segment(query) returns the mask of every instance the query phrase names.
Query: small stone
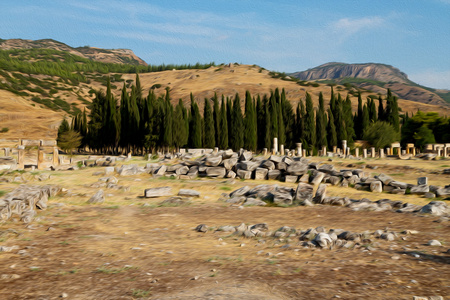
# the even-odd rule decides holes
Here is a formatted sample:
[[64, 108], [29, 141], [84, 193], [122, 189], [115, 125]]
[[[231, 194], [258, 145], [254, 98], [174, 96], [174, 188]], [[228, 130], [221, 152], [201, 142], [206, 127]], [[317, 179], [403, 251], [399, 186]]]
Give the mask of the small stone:
[[426, 244], [429, 246], [442, 246], [441, 242], [437, 240], [431, 240]]
[[400, 258], [400, 256], [396, 255], [395, 255], [390, 258], [394, 260], [399, 260]]
[[61, 298], [67, 298], [68, 296], [68, 294], [66, 293], [62, 293], [61, 296]]
[[194, 276], [194, 277], [190, 279], [192, 280], [197, 280], [201, 277], [199, 276]]

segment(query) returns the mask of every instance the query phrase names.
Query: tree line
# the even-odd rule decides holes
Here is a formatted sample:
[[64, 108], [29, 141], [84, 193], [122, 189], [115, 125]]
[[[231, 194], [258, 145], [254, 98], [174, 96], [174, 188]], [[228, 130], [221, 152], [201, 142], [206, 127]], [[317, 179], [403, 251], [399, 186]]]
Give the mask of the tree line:
[[349, 147], [353, 147], [355, 140], [365, 139], [378, 148], [385, 147], [399, 139], [402, 131], [402, 142], [415, 142], [420, 136], [416, 133], [422, 126], [431, 131], [448, 129], [449, 123], [447, 118], [440, 118], [438, 125], [430, 126], [430, 122], [415, 122], [423, 113], [419, 112], [411, 118], [406, 114], [400, 114], [397, 99], [389, 90], [383, 98], [380, 94], [377, 100], [368, 97], [364, 104], [360, 93], [358, 97], [358, 107], [355, 113], [352, 112], [352, 102], [348, 95], [344, 98], [339, 94], [335, 94], [332, 86], [329, 105], [325, 108], [322, 92], [318, 97], [318, 107], [314, 107], [311, 95], [306, 93], [305, 99], [300, 99], [295, 109], [287, 99], [285, 91], [277, 88], [268, 95], [253, 95], [247, 90], [242, 100], [238, 92], [233, 98], [215, 94], [210, 100], [205, 98], [202, 113], [194, 96], [190, 94], [190, 107], [186, 108], [181, 98], [174, 108], [168, 87], [163, 95], [156, 95], [154, 89], [150, 89], [145, 97], [137, 74], [135, 84], [128, 89], [124, 83], [119, 100], [112, 94], [110, 81], [107, 82], [106, 92], [96, 91], [88, 114], [84, 111], [73, 118], [70, 126], [67, 120], [63, 120], [58, 133], [58, 140], [69, 132], [79, 135], [79, 148], [87, 148], [100, 153], [147, 153], [184, 147], [197, 148], [214, 148], [238, 150], [242, 148], [254, 151], [273, 148], [273, 138], [278, 138], [278, 143], [292, 150], [297, 142], [303, 143], [303, 148], [313, 155], [324, 146], [330, 150], [335, 146], [340, 146], [342, 140], [347, 140]]

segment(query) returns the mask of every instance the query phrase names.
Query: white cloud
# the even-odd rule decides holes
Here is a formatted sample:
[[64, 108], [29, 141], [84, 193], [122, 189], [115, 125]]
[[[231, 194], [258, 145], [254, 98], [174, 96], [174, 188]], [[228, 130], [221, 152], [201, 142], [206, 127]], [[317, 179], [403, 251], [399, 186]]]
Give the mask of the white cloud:
[[376, 29], [384, 25], [386, 21], [382, 18], [378, 16], [371, 16], [357, 19], [343, 18], [331, 24], [330, 28], [334, 31], [345, 36], [349, 36], [364, 30]]
[[409, 78], [413, 81], [424, 86], [430, 87], [438, 89], [446, 89], [450, 90], [450, 70], [442, 71], [431, 70], [427, 70], [422, 72], [409, 75]]

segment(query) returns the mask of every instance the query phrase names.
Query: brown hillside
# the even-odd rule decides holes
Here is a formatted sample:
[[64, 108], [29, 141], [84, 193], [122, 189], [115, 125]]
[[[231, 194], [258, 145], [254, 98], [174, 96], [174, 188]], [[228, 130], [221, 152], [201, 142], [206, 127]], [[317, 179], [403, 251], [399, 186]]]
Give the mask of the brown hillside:
[[[145, 95], [154, 84], [162, 85], [155, 91], [159, 95], [165, 94], [165, 88], [170, 86], [172, 102], [176, 104], [181, 97], [186, 106], [189, 106], [189, 96], [192, 91], [202, 110], [204, 98], [211, 98], [216, 92], [220, 98], [222, 94], [226, 97], [234, 97], [236, 93], [240, 94], [243, 103], [246, 89], [250, 91], [253, 96], [268, 94], [276, 88], [285, 89], [287, 98], [295, 106], [300, 99], [304, 99], [306, 92], [310, 93], [317, 106], [319, 92], [324, 93], [325, 105], [327, 105], [330, 97], [330, 87], [325, 84], [320, 84], [316, 87], [312, 86], [302, 86], [293, 81], [278, 79], [271, 76], [268, 71], [257, 66], [243, 65], [227, 65], [214, 67], [202, 70], [177, 70], [140, 74], [140, 79]], [[0, 134], [0, 138], [18, 137], [37, 138], [56, 137], [57, 127], [62, 118], [67, 113], [53, 111], [40, 104], [33, 102], [27, 98], [21, 97], [0, 89], [0, 128], [9, 127], [9, 132]], [[91, 101], [88, 91], [92, 89], [105, 90], [104, 85], [92, 79], [89, 84], [83, 83], [69, 91], [60, 91], [54, 96], [59, 96], [69, 103], [76, 103], [79, 108], [85, 108], [85, 103], [79, 98]], [[443, 115], [450, 115], [450, 107], [445, 105], [436, 105], [426, 104], [400, 99], [399, 105], [403, 111], [412, 113], [418, 110], [425, 111], [437, 111]], [[112, 82], [114, 87], [113, 92], [119, 100], [123, 81]], [[345, 97], [350, 92], [345, 86], [335, 86], [335, 91]], [[122, 79], [129, 82], [135, 80], [135, 74], [122, 74]], [[357, 106], [357, 97], [350, 96], [355, 110]], [[363, 92], [363, 99], [370, 95], [375, 93]]]

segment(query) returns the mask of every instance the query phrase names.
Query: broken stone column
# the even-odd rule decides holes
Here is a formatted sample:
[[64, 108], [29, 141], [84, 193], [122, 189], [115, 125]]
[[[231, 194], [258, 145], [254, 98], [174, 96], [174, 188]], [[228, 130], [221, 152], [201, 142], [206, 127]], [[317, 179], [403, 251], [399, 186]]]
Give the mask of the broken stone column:
[[266, 156], [267, 156], [268, 152], [268, 149], [267, 148], [263, 148], [263, 155]]
[[365, 147], [363, 150], [363, 158], [365, 158], [366, 160], [367, 156], [367, 150]]
[[38, 148], [37, 166], [38, 170], [40, 170], [44, 169], [44, 152], [42, 148]]
[[280, 153], [281, 155], [285, 155], [285, 151], [284, 146], [282, 143], [280, 146]]
[[217, 154], [219, 150], [219, 148], [218, 147], [214, 147], [213, 154]]
[[24, 164], [25, 152], [24, 148], [19, 146], [18, 149], [18, 161], [17, 165], [18, 169], [24, 169]]
[[376, 153], [375, 152], [375, 147], [371, 147], [371, 157], [374, 158], [375, 158]]
[[416, 148], [414, 148], [416, 147], [412, 148], [412, 155], [415, 156], [416, 156]]
[[53, 166], [57, 166], [59, 163], [59, 151], [57, 147], [54, 147], [53, 150], [53, 159], [52, 157]]
[[273, 140], [273, 154], [277, 154], [278, 152], [278, 140], [279, 139], [275, 138]]
[[355, 148], [355, 157], [358, 158], [359, 158], [359, 148]]
[[303, 155], [302, 153], [303, 157], [306, 157], [306, 151], [307, 150], [303, 149]]
[[333, 146], [333, 153], [337, 153], [337, 146]]
[[10, 148], [5, 147], [4, 150], [4, 156], [7, 157], [9, 156], [10, 152]]
[[297, 156], [301, 157], [302, 155], [302, 143], [296, 143], [297, 149]]
[[322, 156], [326, 156], [327, 154], [327, 150], [326, 146], [323, 146], [322, 149]]
[[380, 158], [384, 158], [385, 156], [384, 151], [385, 150], [381, 148], [380, 150], [379, 148], [379, 154]]
[[348, 154], [346, 153], [347, 147], [347, 140], [342, 140], [342, 147], [343, 155], [345, 156]]
[[387, 149], [386, 147], [386, 151], [388, 156], [392, 155], [391, 150], [392, 149], [388, 147]]
[[350, 155], [351, 155], [350, 148], [351, 147], [347, 147], [346, 154], [347, 152], [347, 156]]

